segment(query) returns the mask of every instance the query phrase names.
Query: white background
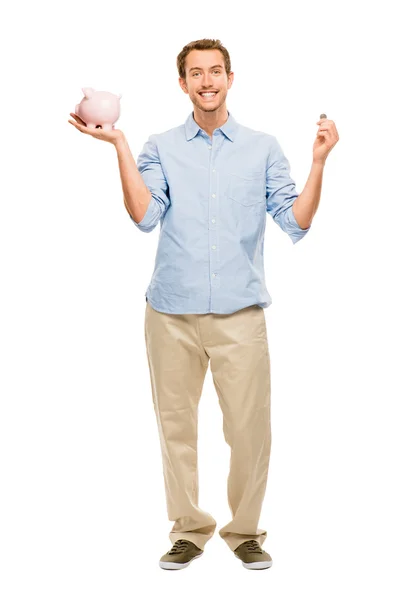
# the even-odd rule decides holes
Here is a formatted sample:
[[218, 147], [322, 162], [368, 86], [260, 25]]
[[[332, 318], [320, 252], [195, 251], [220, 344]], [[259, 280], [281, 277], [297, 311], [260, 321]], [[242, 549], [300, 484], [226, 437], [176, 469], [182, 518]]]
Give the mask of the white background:
[[[409, 255], [410, 249], [409, 105], [409, 31], [402, 2], [352, 2], [235, 2], [105, 3], [84, 1], [21, 3], [2, 11], [1, 176], [1, 295], [0, 550], [2, 599], [89, 600], [150, 598], [269, 597], [285, 600], [409, 599], [411, 594], [410, 385]], [[241, 124], [276, 136], [291, 164], [291, 174], [300, 193], [308, 177], [319, 116], [323, 111], [335, 122], [340, 138], [326, 161], [320, 206], [309, 234], [295, 245], [268, 215], [265, 242], [266, 283], [274, 303], [265, 311], [272, 368], [272, 451], [269, 478], [260, 525], [269, 532], [264, 547], [273, 557], [273, 568], [257, 572], [245, 570], [217, 533], [231, 518], [225, 493], [230, 454], [222, 432], [222, 416], [209, 369], [199, 409], [200, 506], [213, 515], [219, 525], [202, 558], [175, 575], [160, 569], [157, 561], [170, 547], [159, 439], [152, 402], [144, 335], [145, 294], [153, 269], [160, 226], [148, 235], [135, 228], [124, 206], [115, 147], [77, 131], [68, 121], [86, 86], [123, 94], [118, 128], [124, 131], [135, 158], [149, 135], [183, 124], [193, 106], [178, 84], [176, 57], [186, 43], [203, 37], [220, 39], [230, 53], [235, 80], [227, 98], [227, 107]]]

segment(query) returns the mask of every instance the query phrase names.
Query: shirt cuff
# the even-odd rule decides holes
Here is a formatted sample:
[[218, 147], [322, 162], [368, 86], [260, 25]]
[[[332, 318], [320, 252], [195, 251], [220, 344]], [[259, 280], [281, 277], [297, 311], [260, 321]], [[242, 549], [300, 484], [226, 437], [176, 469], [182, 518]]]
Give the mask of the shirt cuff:
[[129, 214], [130, 217], [133, 222], [140, 230], [144, 231], [151, 230], [151, 227], [157, 216], [157, 206], [153, 196], [151, 196], [151, 199], [147, 208], [145, 214], [143, 218], [139, 223], [135, 221], [131, 215]]
[[302, 229], [299, 225], [296, 220], [292, 208], [292, 204], [287, 211], [285, 215], [285, 221], [287, 225], [287, 230], [290, 237], [293, 243], [294, 244], [305, 236], [311, 228], [311, 224], [307, 229]]

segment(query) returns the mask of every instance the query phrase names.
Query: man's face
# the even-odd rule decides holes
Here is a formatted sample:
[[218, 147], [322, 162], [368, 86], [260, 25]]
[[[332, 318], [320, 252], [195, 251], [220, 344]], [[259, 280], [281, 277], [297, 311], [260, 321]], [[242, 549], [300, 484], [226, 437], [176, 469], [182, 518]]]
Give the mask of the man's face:
[[[193, 50], [186, 56], [186, 80], [179, 78], [180, 85], [185, 92], [188, 93], [192, 103], [204, 112], [211, 112], [215, 111], [225, 103], [228, 90], [231, 87], [234, 76], [232, 71], [227, 77], [222, 53], [218, 50], [213, 50]], [[208, 90], [218, 92], [210, 97], [200, 95], [200, 92]]]

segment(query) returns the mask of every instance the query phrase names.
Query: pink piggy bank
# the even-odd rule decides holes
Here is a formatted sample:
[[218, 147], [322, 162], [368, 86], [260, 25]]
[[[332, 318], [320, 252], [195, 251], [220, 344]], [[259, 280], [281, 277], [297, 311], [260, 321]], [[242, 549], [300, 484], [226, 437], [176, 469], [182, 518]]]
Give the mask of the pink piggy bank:
[[92, 88], [82, 88], [85, 97], [76, 106], [74, 111], [86, 124], [88, 128], [95, 128], [99, 125], [103, 130], [107, 129], [111, 130], [114, 128], [114, 124], [118, 119], [120, 115], [120, 102], [121, 94], [117, 95], [104, 91], [97, 91]]

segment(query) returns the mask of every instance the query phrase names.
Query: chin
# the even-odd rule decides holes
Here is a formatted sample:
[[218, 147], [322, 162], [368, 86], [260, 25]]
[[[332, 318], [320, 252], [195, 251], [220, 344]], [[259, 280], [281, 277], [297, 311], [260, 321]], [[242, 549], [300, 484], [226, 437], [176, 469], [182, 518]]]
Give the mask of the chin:
[[208, 106], [208, 103], [202, 104], [203, 103], [197, 101], [197, 98], [196, 101], [194, 103], [196, 106], [204, 112], [213, 112], [217, 110], [222, 106], [223, 102], [219, 103], [216, 104], [212, 106]]

